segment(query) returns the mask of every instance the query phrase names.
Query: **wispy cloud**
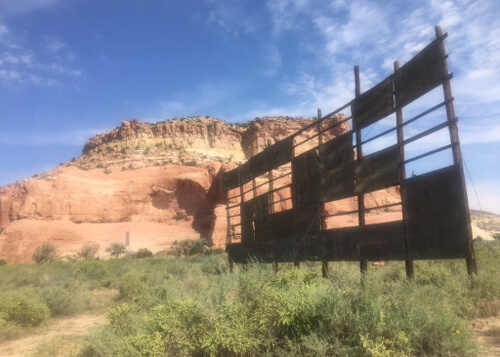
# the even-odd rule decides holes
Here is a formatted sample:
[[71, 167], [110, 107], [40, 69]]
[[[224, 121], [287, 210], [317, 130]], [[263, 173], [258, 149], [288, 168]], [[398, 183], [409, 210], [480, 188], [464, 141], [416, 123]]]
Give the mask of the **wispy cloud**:
[[230, 2], [226, 2], [217, 0], [206, 0], [206, 2], [210, 8], [209, 14], [207, 20], [209, 24], [214, 24], [217, 26], [226, 34], [233, 37], [238, 37], [241, 32], [246, 33], [255, 33], [262, 25], [262, 19], [260, 15], [252, 12], [252, 1], [246, 0], [234, 0]]
[[61, 84], [61, 82], [69, 78], [81, 77], [83, 73], [81, 69], [74, 67], [75, 55], [70, 52], [67, 45], [59, 38], [46, 36], [42, 38], [41, 49], [34, 47], [28, 47], [19, 39], [14, 35], [6, 25], [0, 25], [0, 85], [5, 85], [53, 87]]
[[0, 17], [8, 17], [12, 16], [30, 12], [36, 10], [52, 7], [63, 1], [61, 0], [17, 0], [11, 1], [7, 0], [0, 2]]

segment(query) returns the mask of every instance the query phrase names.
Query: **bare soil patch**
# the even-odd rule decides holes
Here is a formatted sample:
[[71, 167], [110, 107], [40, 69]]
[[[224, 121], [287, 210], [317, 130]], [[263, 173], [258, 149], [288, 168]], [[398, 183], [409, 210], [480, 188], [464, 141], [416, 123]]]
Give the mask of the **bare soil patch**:
[[0, 344], [0, 356], [19, 357], [29, 356], [33, 354], [40, 343], [61, 337], [75, 337], [84, 336], [90, 328], [107, 322], [107, 318], [106, 315], [91, 315], [85, 314], [83, 315], [56, 319], [52, 321], [38, 334], [25, 337]]
[[472, 328], [478, 339], [479, 344], [481, 349], [479, 355], [486, 357], [500, 357], [500, 315], [495, 317], [479, 318], [472, 320], [471, 324]]

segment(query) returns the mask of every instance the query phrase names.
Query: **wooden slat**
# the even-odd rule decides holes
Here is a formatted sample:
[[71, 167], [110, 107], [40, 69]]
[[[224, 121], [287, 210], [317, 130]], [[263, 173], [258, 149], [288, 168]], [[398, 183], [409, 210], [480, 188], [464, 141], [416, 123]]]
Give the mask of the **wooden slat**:
[[321, 170], [326, 171], [339, 168], [345, 164], [354, 161], [354, 154], [352, 142], [352, 132], [350, 132], [333, 139], [319, 146], [318, 147], [318, 159]]
[[393, 146], [357, 160], [354, 169], [354, 173], [356, 180], [355, 193], [365, 193], [396, 185], [399, 184], [400, 178], [398, 162], [399, 164], [399, 153], [397, 145]]
[[413, 177], [403, 181], [401, 187], [406, 230], [409, 247], [409, 254], [411, 259], [434, 259], [471, 258], [471, 252], [469, 248], [469, 243], [472, 239], [467, 224], [467, 213], [463, 183], [459, 165], [454, 165], [449, 167], [419, 176]]
[[406, 256], [403, 225], [403, 221], [397, 221], [378, 224], [332, 229], [319, 232], [315, 238], [311, 238], [309, 242], [309, 248], [320, 244], [322, 257], [318, 255], [318, 249], [315, 248], [316, 255], [313, 254], [314, 249], [309, 249], [306, 253], [307, 259], [314, 260], [323, 260], [321, 259], [336, 261], [349, 260], [353, 261], [362, 260], [386, 260], [390, 259], [399, 260], [404, 260]]
[[268, 153], [269, 163], [270, 167], [268, 171], [274, 168], [276, 168], [289, 162], [292, 160], [292, 137], [288, 137], [284, 139], [265, 149]]
[[445, 65], [445, 54], [441, 45], [441, 40], [437, 39], [432, 42], [412, 59], [404, 65], [395, 73], [394, 79], [396, 106], [401, 107], [411, 102], [442, 83], [447, 77], [447, 71]]
[[298, 156], [292, 160], [292, 189], [293, 207], [304, 207], [312, 204], [319, 203], [320, 188], [319, 186], [320, 180], [318, 160], [317, 154], [315, 149], [312, 149]]
[[394, 109], [392, 81], [392, 75], [387, 78], [369, 90], [354, 99], [352, 106], [353, 128], [355, 130], [360, 130], [370, 125], [392, 113]]
[[250, 166], [251, 173], [254, 178], [259, 176], [271, 170], [273, 168], [270, 164], [270, 160], [269, 151], [263, 149], [263, 151], [255, 155], [251, 158], [247, 162]]
[[228, 172], [223, 173], [222, 180], [223, 191], [228, 191], [237, 187], [240, 185], [239, 174], [240, 172], [239, 167]]
[[292, 157], [292, 141], [291, 137], [288, 137], [263, 150], [263, 151], [255, 155], [247, 161], [253, 178], [257, 177], [278, 167], [291, 161]]
[[251, 181], [253, 177], [252, 174], [250, 165], [249, 161], [247, 161], [239, 167], [240, 173], [240, 185], [243, 185]]
[[293, 210], [284, 211], [275, 213], [270, 215], [270, 224], [271, 234], [274, 239], [278, 239], [282, 238], [293, 237], [294, 233], [294, 228], [293, 224], [294, 214]]
[[253, 223], [255, 216], [255, 200], [253, 199], [242, 203], [241, 208], [241, 242], [244, 244], [249, 244], [254, 242], [255, 240]]
[[325, 202], [350, 197], [355, 195], [354, 162], [349, 162], [340, 167], [339, 168], [324, 172], [320, 179], [320, 201]]

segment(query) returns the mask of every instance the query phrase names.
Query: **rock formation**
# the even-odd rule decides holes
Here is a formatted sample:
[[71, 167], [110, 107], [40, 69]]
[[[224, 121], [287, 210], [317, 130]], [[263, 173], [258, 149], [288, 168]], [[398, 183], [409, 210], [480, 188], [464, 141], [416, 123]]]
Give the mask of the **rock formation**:
[[[135, 120], [123, 121], [119, 127], [90, 139], [84, 146], [82, 155], [51, 171], [0, 189], [0, 257], [12, 262], [29, 262], [36, 247], [45, 241], [55, 244], [61, 256], [74, 255], [85, 243], [96, 242], [101, 246], [100, 254], [104, 257], [104, 249], [112, 243], [125, 241], [125, 233], [130, 232], [131, 249], [147, 248], [154, 252], [168, 248], [175, 240], [205, 238], [216, 247], [225, 245], [226, 223], [224, 197], [221, 187], [222, 173], [235, 167], [267, 146], [314, 122], [311, 118], [265, 117], [243, 124], [232, 124], [210, 117], [193, 117], [150, 124]], [[347, 123], [325, 132], [325, 137], [332, 137], [348, 129]], [[314, 130], [306, 130], [296, 139], [301, 141], [311, 136]], [[328, 120], [330, 122], [341, 120], [341, 115]]]

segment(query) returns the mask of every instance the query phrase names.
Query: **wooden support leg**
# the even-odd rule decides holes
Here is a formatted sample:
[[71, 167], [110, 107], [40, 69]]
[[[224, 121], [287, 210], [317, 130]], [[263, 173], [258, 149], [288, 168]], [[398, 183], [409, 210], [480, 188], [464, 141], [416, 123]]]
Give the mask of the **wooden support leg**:
[[413, 260], [409, 259], [404, 261], [406, 262], [405, 263], [406, 275], [408, 279], [413, 279], [414, 277], [414, 271]]
[[329, 270], [328, 261], [322, 261], [322, 277], [324, 278], [328, 278], [329, 274]]

